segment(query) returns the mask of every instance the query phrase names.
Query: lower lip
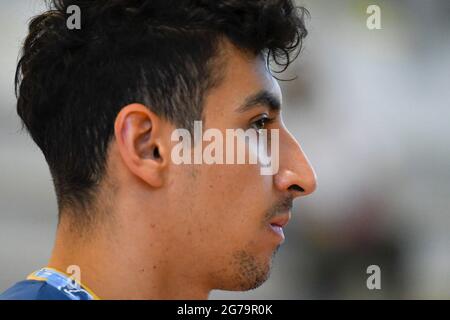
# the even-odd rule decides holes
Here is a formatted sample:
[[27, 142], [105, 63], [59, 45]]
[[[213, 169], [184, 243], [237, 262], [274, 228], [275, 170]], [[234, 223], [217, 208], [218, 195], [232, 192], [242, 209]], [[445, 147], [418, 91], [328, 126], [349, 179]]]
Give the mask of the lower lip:
[[285, 238], [284, 234], [283, 229], [282, 227], [270, 224], [269, 226], [270, 226], [271, 231], [281, 238], [282, 242], [283, 240], [284, 242]]

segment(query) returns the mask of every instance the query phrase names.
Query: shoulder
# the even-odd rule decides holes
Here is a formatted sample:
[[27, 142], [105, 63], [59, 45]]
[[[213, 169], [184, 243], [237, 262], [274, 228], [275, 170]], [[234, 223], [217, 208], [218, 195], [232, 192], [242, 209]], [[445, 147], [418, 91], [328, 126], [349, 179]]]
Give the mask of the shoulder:
[[31, 280], [25, 280], [19, 282], [15, 284], [4, 292], [0, 294], [0, 300], [70, 300], [65, 295], [55, 288], [49, 285], [45, 281]]

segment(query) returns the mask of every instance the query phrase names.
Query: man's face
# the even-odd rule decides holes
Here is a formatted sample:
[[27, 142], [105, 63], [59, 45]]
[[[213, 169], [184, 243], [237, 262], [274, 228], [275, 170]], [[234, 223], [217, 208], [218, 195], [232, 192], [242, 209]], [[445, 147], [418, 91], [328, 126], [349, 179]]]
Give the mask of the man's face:
[[[233, 290], [247, 290], [258, 287], [268, 278], [272, 257], [284, 239], [276, 230], [275, 224], [283, 224], [290, 216], [290, 208], [294, 197], [311, 193], [315, 188], [315, 175], [300, 147], [283, 125], [280, 111], [267, 103], [281, 102], [281, 92], [278, 84], [267, 70], [264, 59], [246, 54], [230, 45], [226, 47], [224, 77], [220, 85], [209, 93], [205, 100], [203, 130], [211, 128], [219, 129], [223, 135], [225, 156], [226, 129], [258, 129], [263, 127], [260, 119], [266, 117], [274, 120], [264, 126], [270, 136], [271, 129], [279, 129], [279, 171], [273, 175], [261, 175], [261, 164], [209, 164], [177, 165], [171, 162], [168, 186], [171, 194], [167, 210], [174, 213], [171, 227], [174, 243], [180, 256], [190, 261], [192, 268], [197, 270], [209, 285], [216, 289]], [[256, 103], [241, 107], [252, 100]], [[211, 142], [203, 142], [205, 148]], [[251, 99], [262, 96], [266, 99]]]

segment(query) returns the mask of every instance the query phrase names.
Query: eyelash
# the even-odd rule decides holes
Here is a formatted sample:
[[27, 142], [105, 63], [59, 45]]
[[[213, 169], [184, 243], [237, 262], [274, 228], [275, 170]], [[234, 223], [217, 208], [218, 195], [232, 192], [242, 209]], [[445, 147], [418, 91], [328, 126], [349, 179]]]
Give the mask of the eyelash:
[[[270, 118], [266, 115], [264, 116], [253, 122], [252, 121], [251, 127], [257, 131], [264, 129], [265, 129], [265, 126], [272, 123], [274, 120], [274, 118]], [[260, 127], [256, 127], [256, 124], [260, 124], [262, 126]]]

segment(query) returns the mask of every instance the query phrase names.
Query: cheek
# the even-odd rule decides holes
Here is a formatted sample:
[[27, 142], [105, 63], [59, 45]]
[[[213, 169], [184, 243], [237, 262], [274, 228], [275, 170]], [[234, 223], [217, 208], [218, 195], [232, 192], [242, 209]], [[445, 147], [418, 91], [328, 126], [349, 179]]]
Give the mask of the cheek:
[[244, 165], [207, 165], [202, 167], [198, 179], [198, 185], [192, 187], [197, 188], [199, 192], [196, 198], [196, 210], [199, 214], [202, 227], [206, 238], [212, 241], [240, 241], [246, 237], [251, 237], [256, 232], [261, 229], [261, 224], [267, 209], [271, 206], [268, 199], [271, 199], [272, 185], [272, 181], [271, 177], [261, 176], [257, 165]]
[[177, 166], [173, 181], [173, 186], [176, 191], [170, 204], [172, 212], [177, 212], [176, 217], [180, 222], [177, 226], [178, 241], [184, 243], [183, 247], [204, 254], [222, 255], [227, 256], [234, 251], [248, 245], [250, 241], [257, 239], [262, 229], [262, 224], [266, 211], [270, 207], [273, 190], [272, 176], [261, 176], [258, 165], [239, 164], [231, 165], [208, 165], [204, 164], [192, 166]]

